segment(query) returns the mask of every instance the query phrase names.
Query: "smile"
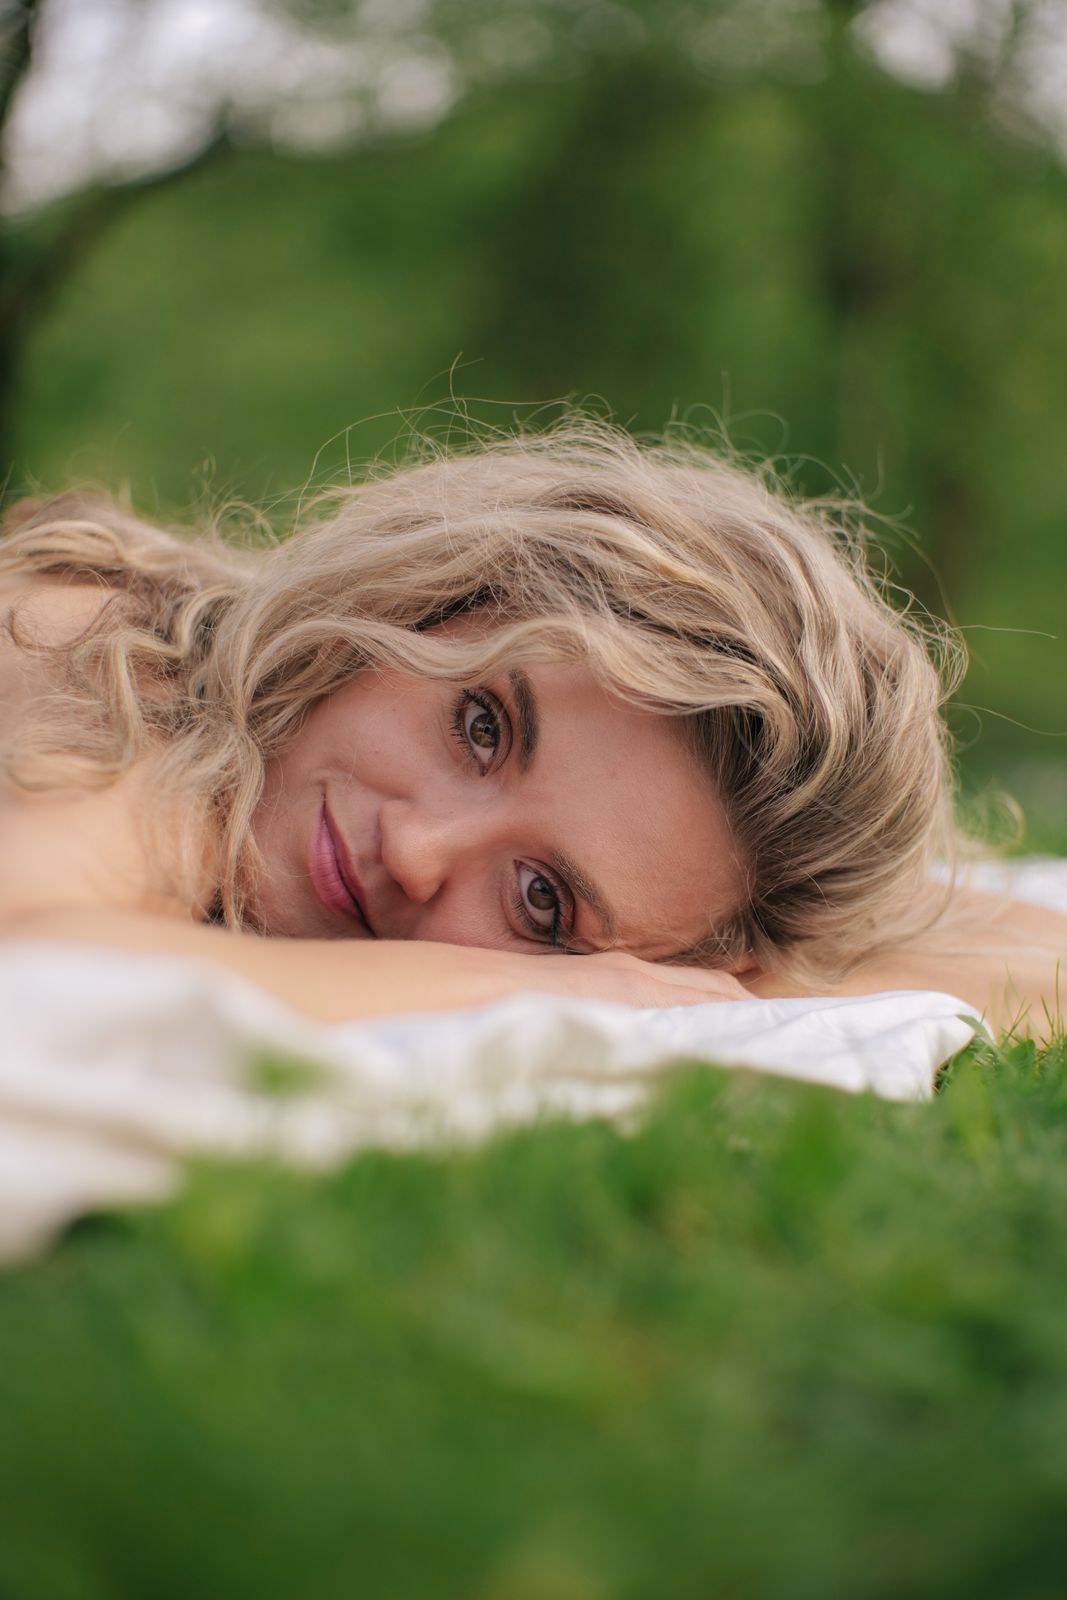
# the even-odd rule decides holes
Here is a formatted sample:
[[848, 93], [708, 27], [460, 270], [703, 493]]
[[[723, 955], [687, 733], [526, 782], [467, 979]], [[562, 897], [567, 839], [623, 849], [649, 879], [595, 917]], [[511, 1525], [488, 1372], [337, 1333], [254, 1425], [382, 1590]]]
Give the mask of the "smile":
[[365, 937], [377, 937], [368, 920], [359, 893], [358, 879], [348, 859], [343, 843], [335, 832], [324, 800], [317, 825], [311, 840], [308, 853], [308, 868], [310, 881], [317, 897], [326, 908], [345, 919], [354, 929], [360, 929]]

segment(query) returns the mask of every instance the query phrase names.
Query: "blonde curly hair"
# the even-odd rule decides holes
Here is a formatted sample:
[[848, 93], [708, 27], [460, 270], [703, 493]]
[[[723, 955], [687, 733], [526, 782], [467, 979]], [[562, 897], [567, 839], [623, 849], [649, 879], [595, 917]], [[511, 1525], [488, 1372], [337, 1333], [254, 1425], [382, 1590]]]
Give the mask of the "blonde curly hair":
[[[812, 982], [836, 977], [934, 923], [947, 898], [930, 876], [935, 858], [954, 857], [953, 789], [941, 708], [962, 667], [962, 650], [946, 627], [893, 608], [869, 572], [863, 536], [832, 507], [792, 499], [767, 472], [744, 467], [687, 438], [645, 445], [599, 422], [574, 418], [547, 434], [517, 434], [449, 449], [328, 493], [290, 537], [239, 548], [208, 527], [194, 537], [158, 529], [103, 498], [64, 496], [16, 505], [0, 548], [0, 573], [97, 581], [112, 594], [98, 621], [63, 651], [61, 679], [4, 754], [9, 780], [25, 787], [109, 783], [151, 751], [158, 761], [159, 824], [181, 839], [190, 860], [208, 823], [219, 838], [217, 914], [233, 926], [248, 921], [249, 888], [261, 866], [251, 829], [267, 766], [316, 702], [368, 667], [470, 683], [531, 660], [581, 661], [624, 699], [673, 717], [716, 788], [748, 872], [742, 901], [681, 958], [728, 966], [747, 958]], [[496, 626], [460, 638], [427, 629], [474, 609], [491, 614]]]

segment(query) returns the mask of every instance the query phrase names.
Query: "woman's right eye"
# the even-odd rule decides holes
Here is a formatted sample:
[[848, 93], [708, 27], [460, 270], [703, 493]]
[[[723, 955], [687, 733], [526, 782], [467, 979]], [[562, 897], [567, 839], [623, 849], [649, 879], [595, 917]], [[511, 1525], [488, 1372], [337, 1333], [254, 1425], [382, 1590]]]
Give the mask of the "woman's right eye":
[[487, 771], [493, 766], [506, 742], [506, 725], [503, 713], [497, 702], [484, 693], [465, 690], [458, 699], [453, 716], [453, 730], [470, 757], [482, 771]]

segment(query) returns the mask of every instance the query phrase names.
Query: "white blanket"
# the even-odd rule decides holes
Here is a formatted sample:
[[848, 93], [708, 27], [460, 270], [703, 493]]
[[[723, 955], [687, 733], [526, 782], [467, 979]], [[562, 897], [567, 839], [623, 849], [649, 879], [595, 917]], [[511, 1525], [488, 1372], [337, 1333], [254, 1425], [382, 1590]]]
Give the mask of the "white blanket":
[[[950, 995], [910, 992], [843, 999], [804, 998], [647, 1010], [524, 995], [479, 1010], [408, 1017], [328, 1028], [305, 1022], [250, 985], [194, 963], [87, 948], [29, 944], [0, 947], [0, 1258], [23, 1253], [87, 1208], [164, 1198], [179, 1184], [183, 1157], [275, 1155], [299, 1165], [325, 1166], [364, 1146], [410, 1147], [442, 1140], [467, 1140], [548, 1115], [621, 1118], [634, 1113], [662, 1069], [683, 1060], [754, 1069], [899, 1100], [928, 1098], [935, 1072], [981, 1028], [976, 1011]], [[1019, 894], [1067, 909], [1067, 862], [1029, 863], [1015, 881]]]

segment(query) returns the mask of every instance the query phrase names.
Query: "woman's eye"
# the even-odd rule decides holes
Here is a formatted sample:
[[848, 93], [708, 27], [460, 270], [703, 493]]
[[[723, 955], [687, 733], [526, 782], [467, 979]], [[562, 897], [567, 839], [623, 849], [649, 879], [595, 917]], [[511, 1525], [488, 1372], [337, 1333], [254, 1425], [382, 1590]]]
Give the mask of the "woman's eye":
[[464, 691], [457, 702], [453, 721], [454, 731], [477, 765], [483, 770], [487, 770], [494, 764], [506, 739], [501, 714], [489, 699], [472, 691]]
[[562, 910], [561, 895], [555, 883], [534, 868], [520, 863], [518, 869], [519, 887], [522, 911], [526, 919], [538, 931], [547, 933], [554, 938], [558, 933]]
[[470, 742], [478, 748], [494, 754], [499, 742], [499, 733], [497, 721], [492, 713], [481, 708], [471, 707], [466, 718], [466, 729]]

